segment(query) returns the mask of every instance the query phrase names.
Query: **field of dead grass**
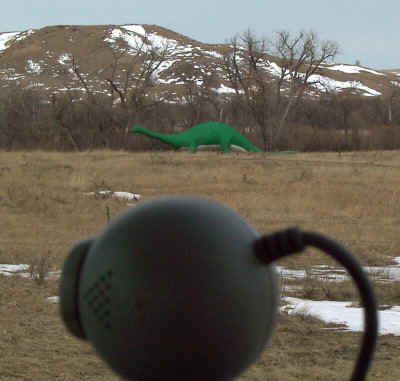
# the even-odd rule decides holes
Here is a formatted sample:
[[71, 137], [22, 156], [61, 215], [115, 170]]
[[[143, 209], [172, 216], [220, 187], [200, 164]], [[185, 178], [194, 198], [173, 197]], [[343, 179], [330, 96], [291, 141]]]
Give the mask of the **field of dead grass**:
[[[194, 155], [186, 152], [135, 153], [104, 151], [64, 153], [38, 151], [34, 152], [0, 152], [0, 264], [39, 264], [45, 262], [49, 271], [59, 270], [69, 249], [77, 240], [98, 234], [106, 224], [106, 207], [110, 210], [112, 218], [129, 207], [124, 200], [95, 198], [84, 193], [104, 189], [140, 193], [143, 200], [166, 194], [188, 194], [204, 196], [224, 203], [245, 217], [261, 234], [294, 225], [324, 233], [338, 240], [351, 250], [363, 265], [389, 265], [393, 257], [400, 256], [400, 152], [315, 153], [292, 155], [269, 154], [265, 155], [227, 154], [200, 152]], [[36, 282], [26, 278], [0, 276], [1, 287], [0, 298], [0, 380], [119, 380], [99, 359], [90, 346], [71, 337], [61, 323], [58, 312], [58, 305], [47, 302], [45, 298], [57, 295], [58, 279]], [[324, 329], [329, 326], [305, 314], [300, 316], [281, 315], [271, 342], [256, 364], [240, 377], [240, 381], [261, 380], [343, 380], [349, 377], [359, 346], [360, 333], [339, 333]], [[369, 380], [396, 380], [400, 378], [400, 370], [397, 365], [400, 354], [400, 337], [384, 336], [380, 338], [375, 361], [370, 373]], [[335, 264], [331, 259], [311, 250], [301, 255], [289, 258], [278, 264], [292, 268], [303, 268], [318, 264]], [[380, 294], [385, 301], [398, 302], [399, 295], [393, 295], [393, 287], [381, 286]], [[339, 298], [351, 290], [350, 299], [355, 294], [350, 285], [343, 286], [345, 290], [332, 289], [330, 293]]]

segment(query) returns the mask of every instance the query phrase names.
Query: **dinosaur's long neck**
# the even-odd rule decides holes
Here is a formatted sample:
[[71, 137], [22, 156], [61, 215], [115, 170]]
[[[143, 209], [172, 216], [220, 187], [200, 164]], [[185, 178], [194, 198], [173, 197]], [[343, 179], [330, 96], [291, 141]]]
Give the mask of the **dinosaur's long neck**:
[[176, 143], [174, 137], [174, 135], [168, 134], [160, 133], [141, 127], [134, 127], [129, 130], [129, 131], [136, 132], [155, 138], [165, 143], [171, 144], [175, 145]]

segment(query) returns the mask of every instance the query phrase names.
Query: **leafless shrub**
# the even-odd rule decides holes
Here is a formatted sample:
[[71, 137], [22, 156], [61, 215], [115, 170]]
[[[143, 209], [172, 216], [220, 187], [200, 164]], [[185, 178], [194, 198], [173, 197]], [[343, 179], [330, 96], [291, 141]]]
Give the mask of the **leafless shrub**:
[[50, 250], [48, 250], [46, 254], [42, 254], [34, 257], [29, 265], [30, 278], [34, 280], [38, 285], [42, 285], [48, 277], [50, 268], [50, 264], [51, 260]]
[[281, 300], [287, 296], [288, 296], [288, 292], [289, 286], [287, 278], [284, 275], [282, 271], [281, 271], [279, 275], [280, 282], [280, 300]]
[[107, 198], [111, 196], [111, 194], [104, 193], [102, 194], [98, 192], [100, 191], [105, 191], [112, 190], [112, 186], [105, 180], [103, 179], [99, 180], [97, 179], [93, 179], [91, 187], [95, 193], [96, 198]]
[[316, 299], [320, 293], [320, 282], [313, 276], [311, 267], [307, 267], [305, 270], [305, 276], [303, 282], [303, 297], [306, 299]]

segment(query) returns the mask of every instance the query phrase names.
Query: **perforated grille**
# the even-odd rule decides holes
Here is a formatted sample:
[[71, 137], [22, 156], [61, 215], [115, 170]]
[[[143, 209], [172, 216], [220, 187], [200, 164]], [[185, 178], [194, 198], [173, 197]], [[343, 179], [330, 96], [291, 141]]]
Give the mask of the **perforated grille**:
[[101, 275], [98, 279], [86, 292], [83, 297], [86, 302], [94, 315], [103, 326], [108, 329], [111, 329], [111, 323], [110, 319], [111, 311], [111, 299], [112, 277], [112, 271], [110, 270], [105, 273], [106, 274]]

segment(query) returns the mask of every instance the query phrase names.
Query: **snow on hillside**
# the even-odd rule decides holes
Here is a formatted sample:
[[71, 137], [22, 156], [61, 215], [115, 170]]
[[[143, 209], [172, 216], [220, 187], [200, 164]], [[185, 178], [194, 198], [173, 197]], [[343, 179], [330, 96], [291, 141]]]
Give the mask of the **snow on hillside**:
[[[115, 45], [117, 39], [121, 39], [125, 41], [134, 53], [138, 51], [148, 52], [152, 48], [159, 50], [168, 49], [175, 56], [190, 56], [199, 52], [199, 48], [195, 47], [191, 44], [182, 45], [178, 41], [161, 36], [155, 33], [147, 33], [141, 25], [122, 25], [124, 26], [114, 28], [110, 33], [110, 36], [104, 40], [112, 45]], [[201, 49], [201, 53], [210, 55], [216, 57], [223, 57], [216, 52], [203, 49]], [[150, 43], [146, 43], [147, 40]]]
[[15, 38], [20, 32], [9, 32], [5, 33], [1, 33], [0, 36], [0, 52], [8, 48], [7, 43]]
[[[339, 81], [323, 75], [315, 74], [308, 78], [308, 83], [320, 91], [340, 91], [344, 89], [354, 89], [362, 92], [364, 96], [379, 96], [381, 93], [363, 84], [359, 81]], [[384, 76], [384, 74], [373, 70], [353, 65], [335, 64], [332, 66], [321, 65], [323, 69], [335, 70], [349, 74], [358, 74], [363, 71], [368, 72], [375, 75]], [[282, 75], [282, 68], [277, 63], [270, 61], [266, 61], [261, 67], [266, 71], [273, 76], [278, 77]], [[289, 70], [284, 74], [284, 79], [289, 80], [291, 76]], [[230, 88], [230, 92], [234, 92], [234, 90]]]
[[[345, 89], [350, 89], [359, 90], [363, 92], [365, 96], [379, 96], [381, 93], [364, 85], [359, 81], [340, 81], [324, 76], [317, 74], [309, 76], [308, 83], [322, 92], [327, 91], [339, 91]], [[340, 71], [346, 73], [353, 74], [357, 74], [361, 71], [366, 71], [376, 75], [385, 75], [372, 70], [363, 68], [358, 66], [350, 65], [337, 64], [333, 66], [323, 66], [323, 68]], [[272, 76], [280, 76], [282, 72], [282, 68], [274, 62], [266, 62], [265, 68]], [[290, 73], [286, 73], [285, 79], [290, 79]]]
[[13, 40], [19, 41], [24, 39], [30, 35], [34, 32], [31, 28], [29, 30], [21, 32], [10, 32], [0, 33], [0, 53], [8, 48], [8, 43]]
[[28, 73], [35, 74], [40, 74], [42, 70], [40, 64], [29, 59], [28, 61], [27, 59], [27, 65], [26, 70]]
[[[103, 40], [115, 49], [126, 49], [128, 54], [134, 55], [140, 52], [146, 53], [153, 49], [166, 53], [154, 74], [153, 79], [159, 83], [179, 85], [184, 84], [186, 80], [191, 80], [199, 86], [203, 85], [204, 76], [212, 74], [211, 70], [220, 73], [222, 78], [222, 69], [218, 67], [217, 59], [223, 58], [221, 54], [211, 48], [207, 48], [199, 44], [178, 41], [164, 36], [159, 33], [146, 31], [145, 26], [134, 24], [105, 27], [106, 36]], [[340, 91], [346, 89], [353, 89], [366, 96], [380, 96], [380, 92], [367, 86], [360, 79], [341, 81], [329, 77], [329, 72], [328, 75], [315, 74], [309, 78], [310, 85], [319, 91]], [[46, 69], [46, 59], [51, 57], [47, 51], [47, 56], [39, 61], [27, 58], [25, 65], [25, 73], [16, 73], [15, 68], [9, 67], [0, 70], [0, 76], [2, 80], [13, 80], [20, 79], [27, 75], [36, 76], [43, 73]], [[367, 73], [384, 78], [385, 73], [355, 65], [335, 64], [323, 65], [322, 68], [325, 72], [334, 71], [352, 75]], [[34, 33], [33, 29], [22, 32], [14, 32], [0, 33], [0, 53], [6, 51], [14, 41], [19, 41]], [[163, 76], [162, 74], [181, 61], [187, 61], [193, 64], [194, 73], [192, 78], [185, 78], [175, 77], [169, 73]], [[274, 62], [266, 60], [263, 66], [264, 70], [273, 76], [280, 76], [282, 68]], [[71, 53], [67, 51], [55, 59], [60, 66], [71, 65]], [[226, 79], [215, 91], [221, 94], [235, 93], [235, 90], [229, 87], [229, 83]], [[212, 66], [194, 63], [196, 59], [209, 56]], [[61, 75], [56, 68], [51, 75], [55, 78]], [[290, 80], [290, 73], [286, 73], [285, 79]], [[121, 40], [126, 44], [125, 48], [120, 45]], [[77, 88], [71, 82], [69, 88]], [[66, 91], [66, 89], [53, 89], [57, 91]], [[71, 68], [67, 72], [72, 73]], [[85, 72], [80, 74], [84, 76]]]
[[68, 53], [65, 53], [59, 56], [57, 61], [62, 65], [66, 65], [65, 64], [72, 61], [72, 55]]
[[359, 81], [338, 81], [325, 76], [315, 74], [310, 76], [309, 81], [315, 87], [322, 91], [330, 90], [339, 91], [344, 89], [348, 89], [361, 90], [364, 96], [378, 96], [382, 94], [375, 90], [364, 85]]
[[[140, 52], [147, 53], [153, 49], [167, 53], [165, 59], [154, 74], [157, 80], [161, 83], [166, 83], [183, 84], [183, 82], [170, 78], [166, 80], [160, 78], [160, 74], [164, 71], [168, 69], [182, 58], [191, 58], [195, 56], [199, 56], [205, 54], [217, 58], [223, 57], [219, 53], [193, 46], [192, 44], [182, 44], [175, 40], [161, 36], [156, 33], [149, 33], [140, 25], [124, 25], [119, 27], [115, 27], [109, 32], [109, 36], [104, 41], [108, 42], [115, 50], [117, 40], [121, 39], [127, 43], [129, 47], [128, 53], [133, 54]], [[198, 85], [202, 85], [202, 81], [197, 81]]]
[[340, 71], [344, 73], [353, 74], [359, 74], [361, 71], [368, 72], [375, 75], [384, 76], [384, 74], [373, 70], [358, 66], [352, 65], [336, 64], [332, 66], [325, 66], [324, 68], [331, 70]]

